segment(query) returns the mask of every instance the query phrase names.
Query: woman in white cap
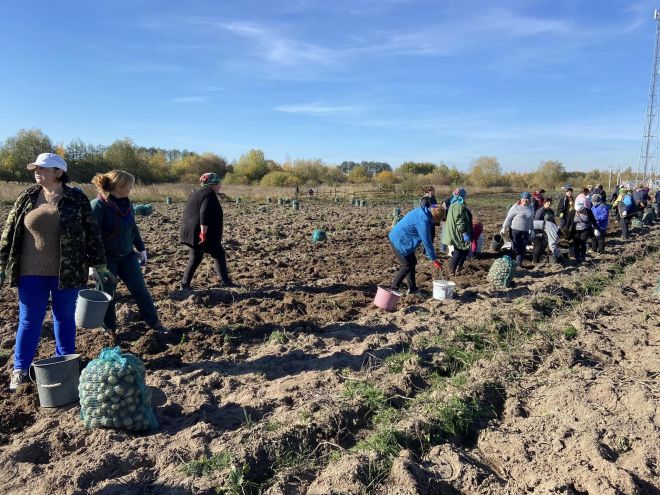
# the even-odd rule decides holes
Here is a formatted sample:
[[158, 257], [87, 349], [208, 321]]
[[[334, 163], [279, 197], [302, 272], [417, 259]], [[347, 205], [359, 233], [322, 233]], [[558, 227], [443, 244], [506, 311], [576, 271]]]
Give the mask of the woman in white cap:
[[79, 289], [86, 286], [89, 266], [95, 267], [100, 277], [111, 279], [112, 275], [107, 269], [102, 239], [90, 206], [89, 200], [79, 189], [68, 187], [67, 162], [55, 153], [42, 153], [26, 168], [33, 171], [36, 184], [21, 192], [7, 218], [0, 242], [0, 284], [7, 278], [12, 287], [18, 287], [19, 305], [19, 317], [10, 390], [14, 391], [22, 383], [28, 380], [28, 370], [35, 356], [49, 300], [51, 298], [57, 356], [75, 353], [75, 306]]

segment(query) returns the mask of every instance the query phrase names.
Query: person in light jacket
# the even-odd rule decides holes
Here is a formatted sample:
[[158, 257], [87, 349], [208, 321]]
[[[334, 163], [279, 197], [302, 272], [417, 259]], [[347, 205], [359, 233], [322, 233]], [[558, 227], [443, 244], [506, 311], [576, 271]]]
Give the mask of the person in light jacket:
[[500, 233], [503, 235], [509, 232], [512, 243], [513, 252], [519, 267], [522, 268], [527, 245], [531, 240], [533, 227], [534, 211], [532, 204], [532, 195], [528, 192], [524, 192], [520, 194], [518, 202], [511, 207], [504, 222]]
[[406, 215], [393, 227], [388, 236], [392, 249], [400, 264], [400, 268], [390, 285], [390, 289], [399, 292], [404, 277], [407, 281], [409, 295], [419, 295], [420, 292], [416, 284], [415, 270], [417, 263], [415, 251], [419, 245], [423, 244], [427, 256], [433, 263], [436, 269], [440, 269], [441, 265], [437, 259], [431, 236], [431, 228], [435, 219], [440, 217], [441, 212], [438, 207], [419, 207], [414, 209]]

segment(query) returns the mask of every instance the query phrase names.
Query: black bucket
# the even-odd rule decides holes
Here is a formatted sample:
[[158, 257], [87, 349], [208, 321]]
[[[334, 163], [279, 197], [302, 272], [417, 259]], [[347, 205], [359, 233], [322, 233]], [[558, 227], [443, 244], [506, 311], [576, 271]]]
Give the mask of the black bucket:
[[497, 252], [499, 252], [502, 248], [505, 242], [501, 234], [496, 234], [493, 238], [490, 246], [492, 251]]

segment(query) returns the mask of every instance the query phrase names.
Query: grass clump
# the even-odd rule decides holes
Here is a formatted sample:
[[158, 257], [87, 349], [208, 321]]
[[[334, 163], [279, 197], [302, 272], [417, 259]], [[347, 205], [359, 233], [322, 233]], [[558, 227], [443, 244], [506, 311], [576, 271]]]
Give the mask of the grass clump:
[[563, 333], [565, 340], [570, 341], [575, 339], [577, 335], [577, 330], [574, 326], [570, 325], [566, 327], [565, 327], [563, 331]]
[[457, 397], [453, 397], [441, 405], [434, 411], [429, 411], [436, 423], [438, 440], [456, 439], [468, 433], [474, 422], [482, 416], [483, 412], [478, 402], [475, 398], [463, 399]]
[[269, 342], [276, 343], [281, 345], [285, 344], [291, 340], [290, 333], [285, 330], [276, 330], [271, 333], [269, 337]]
[[414, 352], [402, 352], [395, 354], [389, 356], [384, 359], [384, 363], [390, 373], [401, 373], [403, 370], [407, 362], [414, 360], [418, 357]]
[[384, 392], [376, 386], [367, 382], [353, 380], [349, 380], [346, 384], [343, 394], [347, 397], [352, 398], [360, 398], [363, 404], [372, 411], [378, 411], [386, 406], [387, 402], [387, 398]]
[[187, 463], [182, 468], [185, 473], [190, 476], [208, 476], [217, 471], [225, 469], [231, 466], [232, 462], [232, 458], [230, 454], [226, 452], [219, 454], [215, 454], [209, 457], [202, 459], [194, 460]]

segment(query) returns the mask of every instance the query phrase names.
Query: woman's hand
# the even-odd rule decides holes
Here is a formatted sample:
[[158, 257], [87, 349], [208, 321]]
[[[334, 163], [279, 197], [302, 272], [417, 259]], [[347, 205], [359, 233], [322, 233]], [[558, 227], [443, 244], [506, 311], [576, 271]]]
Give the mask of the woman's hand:
[[139, 263], [141, 266], [145, 266], [147, 262], [147, 255], [146, 250], [145, 250], [138, 252], [139, 259]]

